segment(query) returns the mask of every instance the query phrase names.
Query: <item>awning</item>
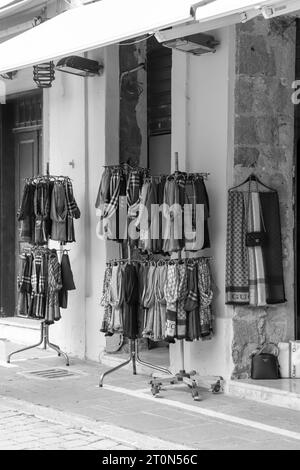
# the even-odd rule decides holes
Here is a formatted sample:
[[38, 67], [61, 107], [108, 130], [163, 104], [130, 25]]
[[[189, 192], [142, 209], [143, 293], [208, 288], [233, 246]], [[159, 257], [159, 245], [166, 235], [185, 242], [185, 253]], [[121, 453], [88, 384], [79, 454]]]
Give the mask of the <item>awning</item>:
[[104, 0], [69, 10], [7, 41], [0, 44], [0, 73], [15, 70], [72, 54], [89, 50], [115, 43], [166, 27], [192, 20], [191, 11], [193, 0]]
[[253, 12], [265, 6], [271, 7], [280, 4], [300, 3], [294, 0], [290, 2], [281, 0], [203, 0], [198, 2], [191, 0], [103, 0], [97, 2], [72, 9], [55, 17], [36, 27], [0, 44], [0, 74], [51, 60], [101, 47], [139, 36], [146, 33], [156, 32], [167, 27], [179, 25], [195, 20], [201, 23], [209, 24], [210, 20], [217, 20], [230, 17], [239, 22], [240, 13], [249, 13], [249, 19]]

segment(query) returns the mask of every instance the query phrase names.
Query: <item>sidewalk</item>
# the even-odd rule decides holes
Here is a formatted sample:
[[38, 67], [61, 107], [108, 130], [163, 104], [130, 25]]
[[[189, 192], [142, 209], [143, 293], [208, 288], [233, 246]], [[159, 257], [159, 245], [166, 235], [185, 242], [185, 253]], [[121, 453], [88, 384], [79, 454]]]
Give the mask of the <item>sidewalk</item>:
[[[300, 412], [258, 403], [248, 400], [230, 397], [222, 394], [214, 395], [207, 391], [203, 392], [203, 402], [194, 402], [187, 386], [171, 387], [156, 398], [152, 396], [149, 384], [150, 375], [140, 374], [134, 377], [130, 370], [122, 369], [107, 377], [102, 388], [98, 388], [99, 374], [107, 368], [98, 364], [71, 359], [71, 367], [65, 367], [63, 360], [47, 351], [35, 350], [25, 354], [14, 357], [11, 365], [0, 363], [0, 417], [1, 421], [0, 434], [0, 448], [61, 448], [129, 449], [235, 449], [282, 449], [287, 450], [300, 449]], [[49, 369], [69, 372], [64, 378], [40, 378], [41, 371]], [[24, 425], [30, 438], [26, 440], [24, 434]]]

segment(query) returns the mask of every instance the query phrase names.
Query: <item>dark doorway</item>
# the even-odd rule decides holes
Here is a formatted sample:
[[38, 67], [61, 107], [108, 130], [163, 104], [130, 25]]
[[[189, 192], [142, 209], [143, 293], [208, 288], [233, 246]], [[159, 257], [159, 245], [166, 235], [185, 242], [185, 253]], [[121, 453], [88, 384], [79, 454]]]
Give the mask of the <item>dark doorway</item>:
[[41, 170], [42, 148], [42, 93], [38, 90], [33, 92], [11, 97], [7, 100], [7, 104], [1, 106], [1, 130], [0, 169], [1, 173], [0, 188], [0, 195], [1, 201], [0, 210], [0, 300], [1, 316], [13, 316], [15, 312], [16, 289], [17, 285], [16, 281], [19, 263], [19, 255], [24, 245], [19, 238], [19, 224], [16, 218], [16, 214], [20, 206], [21, 199], [24, 182], [24, 178], [38, 174]]
[[[296, 339], [300, 341], [300, 104], [295, 106], [295, 182], [296, 197], [295, 212], [295, 250], [296, 254], [295, 261], [295, 265], [296, 307], [295, 312], [296, 310], [295, 325]], [[296, 80], [300, 80], [300, 21], [297, 19], [296, 38]]]

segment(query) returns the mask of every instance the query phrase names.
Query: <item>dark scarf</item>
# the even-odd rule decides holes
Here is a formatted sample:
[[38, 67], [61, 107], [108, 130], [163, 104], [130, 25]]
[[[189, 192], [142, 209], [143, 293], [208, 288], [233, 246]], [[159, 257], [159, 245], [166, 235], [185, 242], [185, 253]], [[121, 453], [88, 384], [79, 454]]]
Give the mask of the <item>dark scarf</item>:
[[134, 340], [138, 334], [138, 323], [139, 303], [138, 305], [139, 297], [138, 279], [137, 272], [135, 266], [131, 264], [127, 264], [124, 270], [123, 277], [124, 301], [124, 307], [123, 311], [124, 319], [124, 336]]
[[277, 192], [273, 191], [274, 192], [261, 192], [260, 197], [261, 205], [267, 237], [267, 243], [263, 248], [263, 252], [265, 267], [265, 272], [267, 291], [267, 304], [274, 304], [286, 302], [283, 276], [282, 255], [281, 229], [280, 220], [280, 216], [278, 196]]

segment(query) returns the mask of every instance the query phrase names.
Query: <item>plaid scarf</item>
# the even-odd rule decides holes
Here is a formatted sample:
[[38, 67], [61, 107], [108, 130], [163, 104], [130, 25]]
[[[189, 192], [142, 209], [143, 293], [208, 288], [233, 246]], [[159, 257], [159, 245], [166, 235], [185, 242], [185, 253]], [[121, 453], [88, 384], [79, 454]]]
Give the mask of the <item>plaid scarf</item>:
[[72, 183], [70, 179], [71, 178], [66, 178], [65, 183], [65, 192], [66, 196], [67, 206], [68, 215], [76, 219], [80, 218], [81, 214], [75, 199], [74, 197]]
[[149, 268], [146, 283], [144, 287], [143, 298], [143, 305], [145, 309], [145, 314], [144, 318], [145, 324], [144, 330], [142, 334], [143, 337], [152, 338], [154, 337], [153, 325], [155, 305], [155, 301], [156, 271], [156, 266], [149, 265]]
[[18, 287], [20, 292], [27, 293], [31, 293], [32, 289], [31, 279], [32, 269], [32, 256], [33, 255], [24, 253], [20, 255], [21, 262], [20, 267], [20, 272], [18, 278]]
[[140, 170], [133, 170], [130, 174], [127, 183], [126, 194], [127, 198], [128, 210], [128, 216], [134, 218], [136, 215], [138, 210], [139, 204], [139, 200], [141, 181], [141, 175], [139, 171]]
[[200, 335], [199, 307], [199, 298], [197, 280], [197, 264], [193, 263], [192, 265], [188, 264], [187, 267], [187, 278], [188, 292], [185, 305], [185, 309], [187, 313], [186, 340], [188, 341], [192, 341], [195, 339], [199, 339]]
[[167, 280], [167, 265], [157, 265], [156, 276], [155, 301], [155, 314], [154, 325], [153, 329], [156, 334], [156, 340], [164, 339], [166, 332], [166, 301], [164, 295], [164, 286]]
[[178, 267], [179, 282], [178, 291], [177, 314], [177, 339], [181, 339], [185, 338], [186, 334], [186, 317], [185, 304], [187, 293], [187, 270], [185, 264], [179, 264]]
[[48, 287], [47, 298], [46, 315], [45, 317], [48, 322], [58, 321], [61, 318], [59, 304], [59, 298], [58, 293], [62, 286], [61, 274], [61, 270], [56, 251], [52, 250], [49, 256], [48, 263]]
[[164, 293], [167, 304], [167, 309], [176, 312], [177, 308], [178, 290], [178, 281], [179, 283], [177, 265], [175, 264], [169, 264], [167, 270], [167, 281], [164, 287]]
[[44, 290], [45, 286], [44, 269], [44, 261], [43, 263], [44, 258], [42, 254], [36, 253], [34, 258], [33, 265], [31, 281], [32, 285], [32, 297], [33, 305], [31, 315], [37, 318], [44, 318], [45, 314], [45, 294]]
[[210, 336], [212, 332], [212, 318], [211, 305], [213, 294], [211, 287], [211, 276], [209, 264], [208, 260], [204, 259], [200, 259], [198, 262], [198, 288], [200, 300], [199, 318], [200, 322], [200, 336], [205, 337]]

